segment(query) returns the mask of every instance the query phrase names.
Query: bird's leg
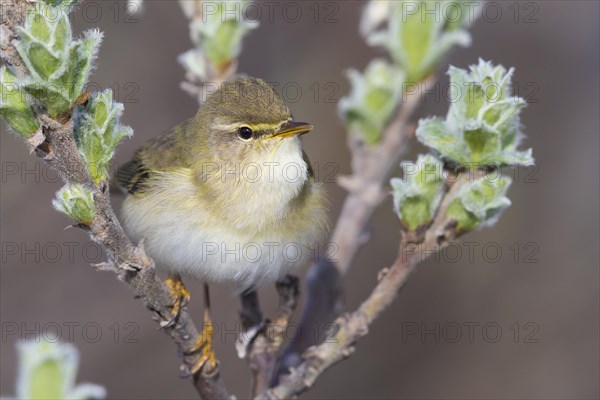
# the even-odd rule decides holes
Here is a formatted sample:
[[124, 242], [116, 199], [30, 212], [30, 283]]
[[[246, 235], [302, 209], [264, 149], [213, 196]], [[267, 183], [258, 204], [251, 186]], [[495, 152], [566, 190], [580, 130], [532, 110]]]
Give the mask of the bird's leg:
[[170, 274], [165, 282], [172, 296], [172, 302], [171, 319], [167, 322], [166, 326], [171, 326], [176, 323], [182, 310], [187, 304], [189, 301], [191, 296], [189, 291], [185, 287], [181, 278], [179, 274]]
[[258, 295], [255, 289], [245, 290], [240, 296], [240, 298], [242, 309], [240, 312], [240, 318], [242, 322], [242, 327], [246, 330], [259, 325], [263, 322], [263, 316], [260, 308]]
[[249, 351], [253, 343], [269, 324], [269, 321], [264, 319], [261, 311], [257, 292], [253, 289], [250, 289], [243, 292], [240, 296], [241, 304], [242, 308], [240, 312], [240, 317], [242, 324], [243, 331], [241, 332], [236, 341], [236, 349], [239, 357], [243, 359], [247, 357]]
[[214, 333], [214, 326], [210, 314], [210, 300], [208, 284], [204, 283], [204, 326], [192, 350], [186, 353], [189, 355], [200, 352], [200, 357], [199, 359], [192, 368], [190, 372], [194, 374], [198, 373], [205, 365], [207, 373], [213, 371], [217, 366], [217, 360], [212, 346], [212, 342]]

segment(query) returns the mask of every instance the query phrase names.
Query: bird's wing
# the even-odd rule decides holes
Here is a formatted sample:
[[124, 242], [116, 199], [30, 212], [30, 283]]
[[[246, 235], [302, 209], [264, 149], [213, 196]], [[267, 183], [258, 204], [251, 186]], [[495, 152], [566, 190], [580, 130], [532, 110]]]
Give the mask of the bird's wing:
[[308, 177], [310, 178], [314, 178], [314, 171], [312, 167], [311, 163], [308, 157], [308, 156], [304, 150], [302, 150], [302, 157], [307, 166]]
[[162, 172], [177, 168], [186, 167], [184, 158], [185, 150], [182, 151], [181, 146], [185, 146], [185, 140], [183, 137], [191, 120], [189, 120], [175, 127], [150, 141], [135, 152], [133, 159], [126, 163], [117, 170], [115, 177], [115, 184], [130, 194], [141, 194], [148, 190], [151, 186], [154, 175], [158, 172]]

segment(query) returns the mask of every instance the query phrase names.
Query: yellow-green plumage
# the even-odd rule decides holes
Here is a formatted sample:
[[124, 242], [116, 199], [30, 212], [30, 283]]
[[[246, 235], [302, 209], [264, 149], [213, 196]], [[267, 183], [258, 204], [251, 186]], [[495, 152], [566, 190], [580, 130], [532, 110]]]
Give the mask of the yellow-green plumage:
[[[209, 282], [228, 282], [244, 288], [275, 280], [315, 255], [315, 248], [326, 225], [325, 198], [321, 185], [315, 181], [308, 159], [302, 151], [297, 133], [307, 132], [310, 127], [293, 123], [288, 109], [270, 86], [258, 79], [247, 78], [227, 83], [208, 99], [195, 117], [153, 140], [136, 152], [134, 159], [122, 167], [117, 174], [118, 183], [129, 192], [123, 206], [123, 219], [126, 230], [136, 240], [144, 239], [146, 249], [160, 267], [170, 272], [187, 274]], [[252, 136], [247, 140], [242, 134], [251, 128]]]

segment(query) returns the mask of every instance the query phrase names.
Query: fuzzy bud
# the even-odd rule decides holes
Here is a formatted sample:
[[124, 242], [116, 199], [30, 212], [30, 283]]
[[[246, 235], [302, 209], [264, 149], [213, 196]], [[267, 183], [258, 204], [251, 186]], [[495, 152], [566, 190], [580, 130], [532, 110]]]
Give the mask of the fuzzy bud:
[[453, 67], [449, 69], [451, 93], [453, 100], [445, 120], [438, 118], [421, 119], [416, 134], [418, 139], [424, 144], [436, 150], [443, 159], [457, 163], [464, 166], [475, 165], [481, 168], [515, 165], [528, 165], [534, 162], [530, 149], [526, 151], [517, 150], [522, 138], [520, 122], [520, 113], [526, 104], [523, 98], [512, 96], [511, 87], [512, 69], [508, 70], [501, 66], [494, 66], [489, 62], [480, 60], [478, 65], [471, 65], [469, 71]]
[[444, 183], [442, 172], [442, 162], [431, 155], [420, 155], [416, 163], [408, 162], [402, 162], [403, 178], [392, 178], [391, 183], [393, 190], [393, 196], [394, 208], [404, 226], [411, 230], [415, 230], [421, 226], [427, 226], [435, 214], [443, 195]]

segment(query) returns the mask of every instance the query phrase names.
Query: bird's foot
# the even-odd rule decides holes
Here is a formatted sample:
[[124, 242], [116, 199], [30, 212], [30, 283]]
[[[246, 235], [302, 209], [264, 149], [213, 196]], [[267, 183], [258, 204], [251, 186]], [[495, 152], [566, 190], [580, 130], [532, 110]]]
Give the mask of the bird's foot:
[[218, 363], [213, 348], [212, 344], [214, 333], [214, 327], [212, 321], [209, 319], [204, 321], [204, 327], [192, 349], [184, 354], [189, 355], [200, 353], [200, 358], [189, 371], [194, 375], [204, 368], [206, 373], [210, 374], [211, 372], [215, 371]]
[[171, 313], [171, 319], [165, 322], [164, 327], [169, 327], [174, 325], [177, 321], [180, 315], [182, 310], [188, 303], [191, 297], [191, 295], [184, 285], [183, 282], [179, 276], [171, 276], [171, 274], [165, 282], [172, 296]]
[[249, 353], [253, 344], [260, 334], [265, 333], [265, 331], [271, 322], [269, 319], [264, 319], [258, 324], [250, 327], [242, 331], [238, 336], [235, 343], [235, 346], [237, 354], [240, 359], [245, 359]]

